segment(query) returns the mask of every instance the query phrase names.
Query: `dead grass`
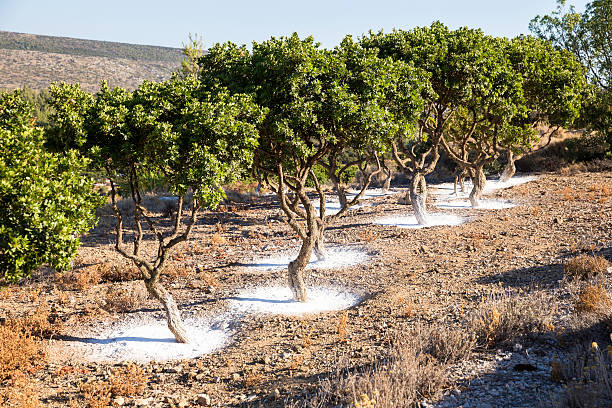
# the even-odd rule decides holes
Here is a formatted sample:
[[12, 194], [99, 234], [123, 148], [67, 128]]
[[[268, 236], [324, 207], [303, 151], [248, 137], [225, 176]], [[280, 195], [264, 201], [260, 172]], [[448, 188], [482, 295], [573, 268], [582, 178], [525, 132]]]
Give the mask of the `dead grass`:
[[98, 284], [108, 282], [127, 282], [142, 279], [142, 274], [135, 266], [128, 264], [118, 264], [114, 262], [103, 262], [73, 270], [64, 274], [58, 276], [58, 282], [63, 288], [72, 289], [83, 291], [88, 289]]
[[580, 255], [567, 261], [564, 265], [564, 272], [566, 277], [571, 280], [578, 279], [587, 280], [606, 272], [608, 267], [610, 267], [610, 263], [604, 258], [600, 256]]
[[137, 308], [147, 299], [148, 295], [144, 285], [135, 282], [135, 285], [118, 284], [109, 286], [106, 290], [105, 294], [100, 306], [105, 310], [111, 312], [125, 312], [132, 311]]
[[552, 321], [556, 308], [556, 303], [542, 293], [537, 292], [533, 293], [521, 293], [515, 294], [507, 293], [486, 299], [479, 306], [468, 318], [466, 330], [474, 334], [478, 345], [487, 348], [493, 347], [498, 344], [508, 344], [518, 337], [555, 330]]
[[8, 324], [0, 326], [0, 358], [0, 382], [9, 378], [18, 370], [29, 372], [35, 371], [40, 364], [46, 362], [46, 354], [43, 345], [33, 336], [28, 332], [27, 328], [21, 329], [14, 324]]
[[57, 320], [56, 314], [52, 313], [48, 304], [45, 303], [38, 306], [33, 310], [23, 316], [11, 318], [6, 321], [5, 326], [16, 332], [24, 333], [25, 335], [32, 336], [39, 338], [51, 338], [55, 336], [60, 332], [62, 327], [61, 322]]
[[336, 324], [336, 332], [340, 341], [342, 342], [346, 340], [347, 334], [348, 312], [344, 311], [338, 320]]
[[2, 407], [31, 408], [37, 408], [42, 406], [35, 385], [30, 376], [20, 371], [15, 371], [9, 380], [5, 382], [5, 386], [0, 388], [0, 403]]
[[149, 380], [149, 378], [141, 367], [135, 364], [128, 364], [130, 365], [113, 370], [109, 380], [111, 394], [114, 396], [128, 396], [141, 395], [145, 390]]
[[146, 389], [149, 379], [142, 368], [134, 364], [130, 364], [113, 370], [107, 380], [94, 380], [79, 384], [79, 389], [84, 400], [85, 404], [88, 408], [105, 408], [111, 406], [111, 399], [116, 396], [129, 396], [142, 395]]
[[424, 398], [435, 400], [447, 383], [448, 364], [468, 357], [474, 344], [473, 338], [456, 328], [435, 327], [431, 328], [418, 326], [400, 334], [393, 340], [391, 350], [385, 358], [370, 366], [359, 370], [341, 369], [330, 379], [320, 381], [318, 389], [302, 401], [293, 402], [292, 407], [325, 407], [329, 406], [344, 407], [375, 408], [418, 407]]
[[604, 287], [596, 285], [587, 285], [579, 292], [574, 300], [574, 304], [575, 310], [579, 313], [595, 313], [600, 312], [604, 314], [609, 313], [609, 310], [612, 303]]
[[580, 346], [565, 356], [561, 362], [558, 376], [561, 382], [565, 382], [564, 392], [556, 402], [558, 407], [579, 408], [596, 408], [609, 406], [612, 399], [612, 351], [610, 346], [605, 350], [601, 350], [598, 344], [594, 342], [587, 346]]

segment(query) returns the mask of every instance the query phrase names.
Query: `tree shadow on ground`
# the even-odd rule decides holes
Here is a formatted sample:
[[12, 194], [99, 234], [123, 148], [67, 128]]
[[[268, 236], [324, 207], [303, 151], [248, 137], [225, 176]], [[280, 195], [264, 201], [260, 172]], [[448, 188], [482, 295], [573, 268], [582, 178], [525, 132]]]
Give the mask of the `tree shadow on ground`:
[[500, 284], [504, 287], [530, 287], [536, 284], [539, 286], [549, 286], [556, 287], [563, 278], [563, 265], [558, 263], [547, 265], [539, 265], [528, 267], [509, 270], [494, 275], [484, 276], [477, 279], [477, 282], [481, 284]]
[[549, 287], [557, 287], [564, 276], [564, 262], [579, 255], [583, 255], [602, 256], [612, 263], [612, 247], [606, 247], [595, 251], [593, 250], [573, 251], [562, 254], [563, 263], [560, 262], [546, 265], [539, 265], [509, 270], [493, 275], [478, 278], [477, 282], [483, 284], [500, 284], [505, 287], [529, 287], [535, 285]]

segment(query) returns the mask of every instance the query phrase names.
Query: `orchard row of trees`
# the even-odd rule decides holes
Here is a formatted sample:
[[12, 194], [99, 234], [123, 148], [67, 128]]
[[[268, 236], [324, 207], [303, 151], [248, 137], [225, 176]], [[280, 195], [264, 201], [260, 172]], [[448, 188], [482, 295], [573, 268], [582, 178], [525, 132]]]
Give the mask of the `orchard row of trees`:
[[[189, 341], [176, 304], [159, 280], [173, 247], [187, 239], [202, 209], [215, 208], [224, 197], [222, 186], [250, 172], [266, 183], [276, 194], [287, 221], [302, 242], [298, 256], [288, 267], [289, 284], [297, 301], [308, 299], [302, 274], [313, 252], [320, 258], [325, 257], [324, 230], [360, 199], [376, 173], [387, 170], [385, 162], [391, 159], [410, 179], [409, 196], [419, 223], [427, 224], [425, 176], [434, 170], [442, 150], [464, 171], [474, 177], [471, 201], [476, 207], [484, 186], [483, 167], [504, 153], [510, 165], [504, 176], [511, 177], [514, 158], [538, 140], [537, 125], [568, 126], [577, 119], [587, 84], [582, 65], [573, 54], [535, 37], [495, 38], [473, 29], [451, 30], [439, 22], [427, 27], [389, 33], [372, 33], [355, 41], [350, 35], [332, 50], [322, 49], [312, 38], [300, 39], [296, 34], [253, 44], [252, 49], [230, 43], [216, 45], [187, 65], [189, 73], [162, 83], [145, 82], [133, 92], [104, 85], [93, 95], [75, 85], [57, 84], [50, 87], [51, 125], [44, 134], [49, 160], [68, 160], [63, 167], [79, 170], [84, 166], [104, 172], [111, 183], [111, 205], [117, 218], [115, 248], [138, 267], [149, 292], [165, 306], [169, 326], [179, 342]], [[78, 223], [71, 228], [59, 226], [53, 233], [73, 239], [91, 225], [92, 209], [98, 204], [90, 192], [86, 178], [75, 176], [75, 199], [58, 201]], [[177, 199], [177, 213], [171, 223], [152, 213], [143, 205], [144, 180], [152, 175], [162, 178]], [[7, 128], [12, 138], [24, 139], [34, 133], [38, 148], [42, 148], [42, 134], [31, 122]], [[19, 243], [1, 231], [0, 261], [9, 263]], [[18, 278], [49, 259], [38, 257], [35, 262], [4, 268], [6, 278]], [[331, 181], [342, 207], [336, 214], [326, 214], [326, 180]], [[363, 174], [360, 193], [349, 199], [345, 184], [358, 168]], [[129, 187], [120, 193], [132, 201], [134, 212], [122, 213], [117, 203], [120, 183]], [[7, 95], [0, 106], [0, 114], [12, 115], [19, 99]], [[20, 235], [18, 228], [29, 215], [14, 217], [11, 209], [5, 217], [16, 225], [13, 235], [30, 239], [27, 231]], [[150, 254], [143, 249], [144, 234], [152, 234], [158, 245]], [[19, 159], [0, 168], [1, 181]], [[58, 177], [56, 191], [65, 191], [60, 183], [69, 182]], [[2, 194], [2, 209], [11, 196]], [[310, 199], [315, 194], [319, 210]], [[13, 145], [0, 148], [13, 151]]]

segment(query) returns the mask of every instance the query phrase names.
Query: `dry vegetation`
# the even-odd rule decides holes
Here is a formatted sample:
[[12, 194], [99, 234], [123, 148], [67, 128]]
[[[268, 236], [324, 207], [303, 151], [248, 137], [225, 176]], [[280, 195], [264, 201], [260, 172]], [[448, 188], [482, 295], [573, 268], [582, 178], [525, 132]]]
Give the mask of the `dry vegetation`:
[[81, 56], [35, 51], [0, 49], [0, 88], [13, 89], [21, 88], [25, 86], [37, 90], [45, 89], [53, 82], [79, 83], [83, 89], [92, 92], [99, 90], [101, 81], [105, 80], [112, 86], [119, 86], [129, 89], [134, 89], [145, 80], [160, 81], [169, 79], [172, 72], [178, 69], [179, 63], [160, 61], [140, 61], [127, 59], [92, 56]]
[[[0, 346], [1, 406], [101, 407], [142, 403], [162, 407], [191, 406], [339, 407], [372, 408], [407, 406], [444, 400], [456, 386], [466, 394], [471, 377], [459, 377], [464, 367], [471, 367], [486, 381], [491, 375], [481, 365], [518, 345], [554, 359], [547, 367], [537, 367], [543, 382], [557, 391], [541, 396], [565, 407], [597, 407], [610, 400], [611, 292], [612, 200], [608, 200], [612, 174], [608, 171], [585, 174], [571, 170], [570, 175], [543, 175], [540, 180], [496, 194], [500, 198], [516, 199], [520, 205], [509, 210], [473, 212], [454, 209], [455, 214], [473, 217], [465, 225], [417, 230], [405, 230], [371, 224], [372, 219], [386, 213], [405, 213], [405, 207], [396, 204], [398, 195], [374, 200], [375, 204], [355, 211], [329, 230], [328, 242], [365, 247], [373, 256], [371, 263], [334, 271], [316, 270], [309, 273], [309, 285], [341, 284], [365, 292], [364, 302], [348, 310], [301, 317], [267, 316], [241, 316], [232, 343], [220, 351], [187, 361], [125, 365], [87, 362], [68, 352], [79, 343], [69, 339], [93, 327], [137, 315], [160, 315], [158, 305], [146, 295], [138, 271], [116, 254], [108, 237], [115, 223], [103, 209], [100, 225], [87, 236], [71, 271], [61, 276], [43, 269], [30, 280], [0, 291], [4, 321], [0, 328], [4, 341]], [[184, 313], [212, 317], [227, 310], [226, 299], [234, 295], [236, 288], [285, 280], [282, 272], [263, 273], [242, 267], [253, 256], [291, 247], [295, 239], [268, 198], [254, 193], [250, 184], [238, 203], [229, 203], [217, 211], [206, 213], [194, 232], [194, 238], [176, 249], [163, 279], [175, 295]], [[165, 202], [150, 197], [147, 206], [170, 224], [172, 213], [167, 211]]]

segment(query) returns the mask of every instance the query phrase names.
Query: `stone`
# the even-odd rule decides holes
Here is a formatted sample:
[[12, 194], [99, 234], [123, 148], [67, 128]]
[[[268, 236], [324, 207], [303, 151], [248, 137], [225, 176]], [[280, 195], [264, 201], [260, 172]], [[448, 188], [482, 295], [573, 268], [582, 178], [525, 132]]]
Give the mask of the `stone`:
[[121, 396], [117, 396], [119, 397], [114, 398], [113, 403], [114, 406], [123, 406], [125, 403], [125, 399]]
[[210, 406], [211, 404], [211, 400], [209, 395], [207, 394], [199, 394], [196, 399], [196, 403], [201, 406]]

